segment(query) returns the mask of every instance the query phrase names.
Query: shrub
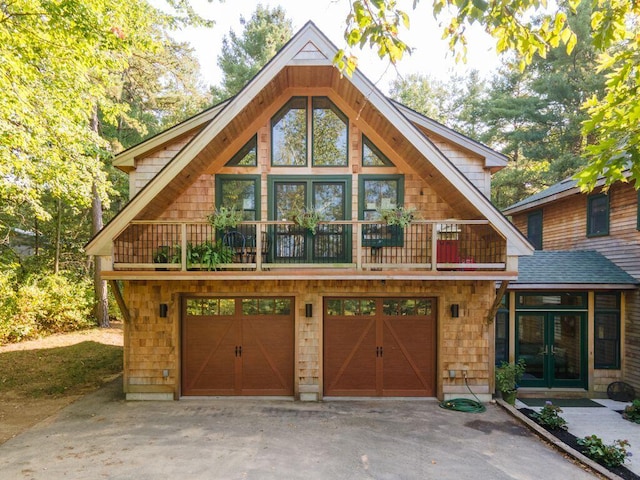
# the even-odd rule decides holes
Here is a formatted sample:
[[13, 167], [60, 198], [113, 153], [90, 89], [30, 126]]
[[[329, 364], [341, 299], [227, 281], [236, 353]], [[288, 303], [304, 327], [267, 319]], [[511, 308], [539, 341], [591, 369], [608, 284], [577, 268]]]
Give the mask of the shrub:
[[0, 331], [0, 342], [4, 343], [25, 340], [43, 335], [87, 328], [94, 325], [91, 316], [92, 303], [91, 286], [87, 280], [73, 281], [61, 275], [31, 276], [15, 292], [12, 308], [4, 308]]
[[553, 430], [560, 429], [567, 429], [567, 422], [559, 415], [563, 410], [558, 406], [553, 405], [551, 401], [547, 401], [541, 411], [532, 415], [540, 425]]
[[640, 424], [640, 399], [636, 399], [632, 401], [632, 405], [626, 407], [623, 414], [624, 418], [632, 422]]
[[591, 435], [577, 440], [577, 443], [583, 447], [583, 453], [588, 457], [599, 463], [603, 464], [608, 467], [617, 467], [622, 465], [630, 454], [626, 449], [629, 445], [628, 440], [616, 440], [612, 445], [605, 445], [601, 439], [595, 435]]

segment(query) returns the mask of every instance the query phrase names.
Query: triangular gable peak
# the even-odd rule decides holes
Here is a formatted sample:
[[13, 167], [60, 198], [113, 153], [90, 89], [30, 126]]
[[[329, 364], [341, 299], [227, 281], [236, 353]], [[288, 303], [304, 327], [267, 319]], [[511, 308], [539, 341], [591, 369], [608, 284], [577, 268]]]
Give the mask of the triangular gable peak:
[[[96, 255], [110, 255], [111, 240], [134, 219], [154, 218], [163, 211], [202, 174], [212, 168], [211, 160], [224, 150], [232, 154], [233, 148], [240, 148], [260, 125], [251, 123], [253, 115], [262, 110], [274, 109], [301, 88], [321, 89], [343, 103], [339, 107], [350, 110], [348, 116], [363, 119], [364, 133], [375, 141], [385, 142], [386, 151], [402, 151], [410, 167], [424, 180], [435, 185], [441, 196], [458, 205], [472, 218], [488, 219], [507, 240], [507, 254], [512, 255], [531, 254], [532, 248], [513, 226], [494, 208], [486, 197], [447, 159], [445, 155], [363, 75], [357, 70], [351, 79], [341, 76], [330, 61], [338, 49], [309, 21], [290, 41], [254, 78], [239, 94], [222, 107], [217, 115], [182, 150], [128, 205], [87, 247], [88, 253]], [[382, 138], [375, 138], [377, 127], [386, 129], [388, 133]], [[299, 68], [301, 64], [316, 67], [312, 70]], [[245, 132], [233, 138], [232, 132]]]

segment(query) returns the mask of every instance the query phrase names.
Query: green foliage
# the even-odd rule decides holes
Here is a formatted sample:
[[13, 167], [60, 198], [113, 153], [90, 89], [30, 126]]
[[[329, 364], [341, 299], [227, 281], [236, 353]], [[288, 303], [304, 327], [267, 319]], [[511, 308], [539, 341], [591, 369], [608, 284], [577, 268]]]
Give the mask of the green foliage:
[[226, 230], [230, 228], [236, 228], [237, 225], [244, 220], [242, 212], [235, 209], [235, 207], [229, 207], [221, 206], [213, 211], [207, 218], [208, 220], [215, 230]]
[[640, 424], [640, 399], [634, 399], [632, 404], [626, 407], [625, 408], [623, 415], [624, 418], [632, 422]]
[[577, 443], [583, 447], [583, 453], [588, 457], [599, 463], [609, 467], [617, 467], [623, 464], [629, 454], [626, 449], [629, 445], [628, 440], [616, 440], [612, 445], [605, 445], [601, 439], [595, 435], [591, 435], [577, 440]]
[[315, 235], [317, 228], [323, 217], [322, 212], [314, 208], [306, 208], [302, 207], [289, 212], [288, 217], [301, 227], [308, 229], [311, 233]]
[[87, 328], [95, 325], [91, 315], [92, 311], [92, 301], [91, 286], [88, 280], [72, 280], [60, 275], [32, 276], [18, 286], [10, 278], [3, 274], [0, 278], [2, 298], [0, 305], [0, 343], [14, 342], [45, 335]]
[[391, 209], [381, 209], [379, 212], [381, 219], [387, 223], [390, 226], [396, 225], [406, 229], [415, 218], [416, 212], [416, 208], [412, 207], [407, 208], [402, 206]]
[[496, 388], [503, 392], [508, 392], [517, 390], [520, 381], [525, 371], [526, 366], [524, 359], [519, 359], [516, 363], [511, 363], [503, 361], [495, 370]]
[[[218, 266], [222, 264], [231, 263], [233, 259], [234, 251], [228, 246], [223, 244], [221, 239], [215, 242], [208, 241], [198, 244], [187, 243], [187, 253], [186, 251], [187, 269], [203, 268], [207, 270], [217, 270]], [[177, 244], [174, 248], [174, 254], [172, 258], [172, 263], [180, 263], [182, 258], [182, 248]]]
[[539, 424], [550, 429], [567, 429], [567, 422], [559, 415], [562, 413], [562, 409], [558, 406], [554, 405], [548, 400], [540, 412], [535, 412], [533, 416]]
[[278, 5], [271, 10], [259, 4], [249, 20], [241, 17], [240, 22], [244, 29], [240, 37], [230, 29], [228, 36], [223, 39], [222, 52], [218, 57], [218, 64], [223, 73], [222, 86], [212, 88], [213, 100], [218, 102], [226, 99], [238, 93], [278, 51], [292, 36], [292, 25], [291, 20], [286, 18], [284, 9]]

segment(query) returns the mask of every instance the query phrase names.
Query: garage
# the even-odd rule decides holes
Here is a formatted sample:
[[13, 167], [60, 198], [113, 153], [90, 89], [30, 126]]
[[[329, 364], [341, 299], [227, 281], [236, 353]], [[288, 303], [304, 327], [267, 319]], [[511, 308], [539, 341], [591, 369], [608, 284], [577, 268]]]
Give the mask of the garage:
[[182, 308], [182, 395], [252, 395], [256, 396], [271, 395], [293, 395], [294, 335], [293, 300], [289, 298], [184, 298]]
[[436, 396], [436, 300], [432, 298], [326, 298], [324, 305], [324, 396]]

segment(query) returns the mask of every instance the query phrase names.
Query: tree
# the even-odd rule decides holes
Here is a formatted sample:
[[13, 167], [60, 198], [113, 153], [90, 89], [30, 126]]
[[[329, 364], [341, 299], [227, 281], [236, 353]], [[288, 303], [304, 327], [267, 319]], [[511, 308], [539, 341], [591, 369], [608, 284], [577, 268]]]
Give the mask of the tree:
[[[587, 165], [578, 176], [581, 186], [586, 189], [593, 188], [599, 176], [604, 176], [607, 184], [624, 179], [623, 172], [629, 168], [632, 177], [640, 187], [640, 115], [635, 97], [640, 87], [640, 3], [632, 0], [592, 0], [591, 29], [583, 39], [599, 52], [598, 70], [608, 75], [604, 95], [593, 95], [582, 106], [590, 117], [583, 125], [583, 135], [595, 141], [585, 150]], [[517, 63], [521, 71], [531, 63], [536, 55], [543, 58], [553, 49], [563, 45], [570, 54], [579, 39], [567, 21], [567, 7], [574, 12], [581, 0], [571, 0], [559, 3], [554, 11], [546, 2], [538, 0], [525, 0], [516, 3], [505, 1], [475, 1], [433, 0], [433, 12], [436, 18], [443, 19], [443, 35], [458, 58], [464, 58], [466, 51], [466, 30], [470, 25], [479, 24], [496, 40], [497, 53], [511, 51], [517, 55]], [[396, 0], [356, 0], [351, 2], [351, 10], [346, 20], [345, 39], [349, 48], [369, 44], [377, 48], [379, 56], [397, 63], [410, 48], [399, 35], [401, 27], [409, 28], [409, 15], [397, 6]], [[357, 65], [357, 56], [340, 49], [334, 59], [336, 66], [350, 75]], [[413, 0], [414, 9], [420, 0]], [[540, 15], [530, 15], [536, 10]]]
[[240, 21], [244, 28], [240, 37], [230, 29], [228, 36], [223, 39], [222, 52], [218, 57], [218, 64], [224, 74], [221, 87], [212, 87], [212, 94], [215, 100], [219, 102], [233, 96], [242, 89], [291, 37], [293, 33], [291, 20], [286, 18], [286, 14], [282, 7], [269, 8], [259, 5], [248, 21], [242, 17]]

